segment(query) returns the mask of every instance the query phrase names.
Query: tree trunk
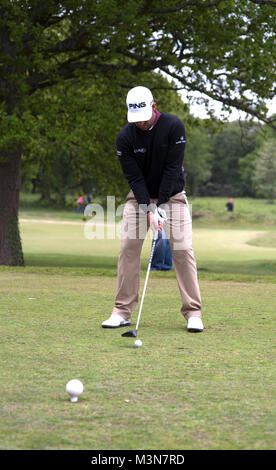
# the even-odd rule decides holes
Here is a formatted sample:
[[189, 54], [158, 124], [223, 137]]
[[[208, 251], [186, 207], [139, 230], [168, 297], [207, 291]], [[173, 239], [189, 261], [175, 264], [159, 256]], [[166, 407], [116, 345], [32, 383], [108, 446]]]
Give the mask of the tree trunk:
[[19, 266], [24, 266], [24, 260], [18, 222], [19, 196], [20, 184], [21, 156], [22, 152], [20, 147], [18, 150], [11, 153], [1, 153], [0, 156], [0, 265]]

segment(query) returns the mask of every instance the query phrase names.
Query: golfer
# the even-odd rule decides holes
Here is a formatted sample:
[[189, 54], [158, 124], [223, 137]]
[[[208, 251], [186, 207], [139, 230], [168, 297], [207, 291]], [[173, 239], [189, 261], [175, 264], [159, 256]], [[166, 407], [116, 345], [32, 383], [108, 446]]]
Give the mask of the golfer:
[[197, 275], [197, 269], [192, 246], [192, 222], [187, 199], [184, 189], [183, 166], [185, 144], [186, 140], [184, 126], [180, 119], [175, 116], [158, 111], [157, 106], [149, 89], [142, 86], [137, 86], [128, 92], [126, 101], [128, 112], [127, 117], [128, 123], [119, 133], [117, 137], [117, 153], [122, 169], [131, 189], [126, 198], [123, 215], [122, 225], [121, 248], [118, 263], [118, 279], [117, 292], [111, 316], [101, 324], [103, 328], [116, 328], [130, 325], [131, 316], [138, 302], [140, 282], [140, 257], [143, 244], [149, 227], [154, 233], [158, 230], [164, 229], [171, 248], [174, 267], [181, 297], [181, 313], [187, 321], [187, 329], [191, 332], [203, 332], [203, 325], [201, 317], [201, 298]]

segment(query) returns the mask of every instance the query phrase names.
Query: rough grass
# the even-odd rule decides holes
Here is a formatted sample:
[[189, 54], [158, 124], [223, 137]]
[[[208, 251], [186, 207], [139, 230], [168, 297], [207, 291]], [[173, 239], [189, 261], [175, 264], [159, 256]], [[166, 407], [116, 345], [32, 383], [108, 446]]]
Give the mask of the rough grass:
[[216, 197], [199, 197], [197, 198], [189, 198], [189, 203], [192, 208], [194, 226], [214, 227], [235, 228], [244, 228], [248, 227], [257, 229], [263, 226], [267, 228], [276, 229], [276, 204], [272, 204], [268, 201], [263, 199], [241, 198], [234, 199], [234, 212], [226, 212], [225, 206], [228, 198]]

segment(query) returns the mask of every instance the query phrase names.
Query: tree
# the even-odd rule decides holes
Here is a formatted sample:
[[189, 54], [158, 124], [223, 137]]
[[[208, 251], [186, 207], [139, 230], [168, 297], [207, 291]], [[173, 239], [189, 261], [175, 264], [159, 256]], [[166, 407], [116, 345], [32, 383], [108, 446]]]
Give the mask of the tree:
[[256, 193], [260, 196], [268, 199], [272, 204], [276, 196], [276, 187], [275, 183], [276, 179], [276, 139], [271, 138], [266, 141], [262, 145], [257, 154], [255, 170], [253, 174], [253, 181], [256, 187]]
[[240, 171], [241, 162], [245, 155], [255, 150], [257, 133], [255, 124], [253, 123], [234, 121], [235, 122], [226, 123], [215, 133], [212, 139], [212, 150], [213, 156], [211, 176], [208, 188], [212, 195], [235, 196], [243, 196]]
[[275, 22], [275, 2], [262, 0], [193, 0], [183, 3], [179, 0], [98, 0], [70, 0], [42, 2], [38, 0], [1, 0], [0, 9], [0, 230], [0, 264], [24, 264], [17, 221], [22, 151], [29, 140], [28, 126], [33, 122], [33, 107], [46, 106], [41, 92], [66, 81], [76, 84], [89, 77], [93, 82], [104, 77], [108, 79], [111, 87], [128, 86], [138, 73], [152, 71], [158, 69], [176, 79], [188, 91], [197, 91], [222, 102], [226, 106], [234, 106], [272, 125], [273, 121], [268, 116], [264, 101], [274, 96], [275, 70], [274, 26]]
[[[115, 140], [116, 134], [126, 122], [125, 94], [116, 87], [110, 87], [110, 81], [104, 79], [98, 80], [92, 85], [89, 80], [83, 79], [81, 83], [73, 86], [70, 81], [54, 86], [41, 92], [47, 102], [47, 111], [42, 107], [36, 110], [34, 121], [31, 125], [29, 119], [29, 142], [25, 145], [23, 155], [23, 174], [25, 187], [35, 184], [36, 192], [41, 193], [43, 200], [61, 205], [65, 203], [65, 195], [69, 192], [93, 192], [94, 196], [106, 198], [108, 194], [116, 197], [118, 204], [122, 202], [128, 189], [127, 181], [123, 178], [121, 167], [116, 157]], [[135, 79], [140, 83], [146, 83], [153, 90], [154, 98], [160, 110], [178, 115], [185, 123], [186, 129], [190, 129], [194, 119], [189, 113], [189, 107], [184, 104], [177, 92], [169, 89], [170, 85], [167, 79], [159, 73], [145, 72], [136, 75]], [[116, 102], [116, 106], [111, 105]]]
[[[255, 197], [258, 196], [267, 197], [267, 187], [263, 194], [260, 184], [261, 178], [265, 176], [265, 172], [264, 163], [266, 158], [260, 158], [266, 151], [265, 147], [274, 141], [274, 148], [276, 144], [276, 134], [274, 130], [265, 124], [252, 127], [252, 132], [254, 132], [255, 138], [254, 136], [255, 143], [254, 147], [245, 155], [239, 159], [239, 168], [241, 183], [243, 194]], [[269, 179], [269, 175], [267, 175], [267, 180]]]
[[187, 176], [186, 181], [187, 191], [194, 196], [198, 195], [200, 185], [205, 183], [211, 177], [211, 161], [212, 157], [211, 150], [211, 139], [206, 129], [202, 127], [195, 127], [191, 131], [190, 135], [187, 137], [187, 141], [185, 153], [185, 168]]
[[252, 179], [255, 168], [255, 164], [257, 156], [257, 148], [254, 148], [254, 150], [243, 157], [239, 159], [239, 166], [240, 178], [242, 194], [243, 195], [251, 197], [256, 197], [256, 189], [253, 183]]
[[[89, 80], [84, 78], [81, 83], [73, 83], [69, 80], [39, 92], [47, 104], [47, 109], [41, 106], [37, 108], [29, 120], [29, 143], [25, 145], [23, 155], [23, 165], [24, 175], [28, 175], [28, 170], [32, 169], [29, 177], [35, 182], [37, 191], [43, 193], [47, 199], [61, 203], [68, 191], [90, 191], [92, 186], [96, 195], [102, 195], [102, 192], [118, 195], [118, 190], [124, 185], [120, 184], [120, 170], [119, 163], [115, 157], [114, 137], [118, 126], [123, 125], [125, 121], [122, 111], [125, 107], [122, 98], [118, 99], [114, 89], [109, 87], [108, 80], [95, 80], [93, 84]], [[112, 108], [110, 103], [117, 101], [118, 106]], [[59, 198], [63, 192], [63, 199]], [[48, 194], [43, 190], [47, 188]]]

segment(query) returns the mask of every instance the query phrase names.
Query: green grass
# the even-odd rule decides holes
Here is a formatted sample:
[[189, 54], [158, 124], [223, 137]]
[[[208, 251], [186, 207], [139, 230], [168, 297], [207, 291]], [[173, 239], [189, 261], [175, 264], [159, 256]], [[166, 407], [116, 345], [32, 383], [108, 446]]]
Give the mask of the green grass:
[[276, 228], [276, 204], [272, 204], [263, 199], [241, 198], [234, 199], [234, 211], [230, 213], [226, 211], [225, 206], [228, 198], [216, 197], [205, 197], [203, 198], [189, 198], [189, 204], [192, 206], [193, 220], [194, 225], [201, 226], [219, 227], [223, 226], [226, 228], [244, 228], [248, 227], [257, 229], [263, 226], [267, 228]]
[[[234, 229], [233, 228], [249, 227], [258, 229], [263, 226], [274, 229], [276, 228], [276, 204], [272, 204], [263, 199], [239, 198], [234, 199], [234, 212], [230, 213], [225, 210], [225, 205], [228, 198], [220, 197], [189, 197], [189, 202], [193, 216], [193, 222], [194, 226], [214, 228], [219, 227]], [[45, 208], [39, 200], [40, 196], [36, 195], [21, 193], [20, 198], [20, 215], [22, 218], [51, 219], [73, 221], [82, 221], [82, 214], [75, 214], [75, 209], [74, 202], [70, 201], [70, 205], [65, 209], [55, 208], [54, 206], [50, 208]], [[101, 203], [98, 199], [93, 199], [91, 203]]]
[[276, 248], [276, 232], [268, 232], [264, 234], [258, 234], [258, 236], [248, 242], [251, 245], [261, 247]]
[[[116, 275], [117, 260], [120, 247], [119, 226], [108, 228], [117, 236], [113, 239], [106, 239], [106, 228], [101, 226], [97, 235], [103, 238], [87, 239], [85, 235], [85, 222], [81, 222], [77, 225], [53, 223], [21, 222], [21, 230], [25, 259], [27, 266], [40, 266], [87, 268], [93, 270], [97, 269], [106, 272], [111, 275]], [[193, 245], [197, 261], [200, 276], [209, 274], [227, 277], [231, 276], [235, 280], [248, 278], [261, 279], [265, 276], [267, 280], [276, 281], [276, 247], [267, 245], [266, 241], [263, 246], [253, 244], [257, 237], [275, 237], [275, 232], [244, 229], [215, 229], [194, 227], [193, 236]], [[148, 261], [151, 240], [149, 235], [144, 244], [142, 254], [142, 269], [146, 269]]]
[[[32, 273], [13, 268], [0, 271], [1, 299], [1, 372], [0, 445], [2, 449], [256, 449], [275, 449], [275, 395], [272, 388], [275, 383], [275, 324], [274, 305], [271, 301], [275, 288], [272, 284], [259, 284], [259, 290], [253, 282], [242, 283], [202, 280], [200, 284], [204, 305], [205, 332], [200, 335], [186, 332], [184, 321], [179, 312], [180, 306], [178, 290], [174, 278], [150, 279], [138, 336], [144, 341], [141, 349], [134, 348], [134, 339], [121, 337], [121, 330], [103, 330], [100, 325], [110, 311], [116, 286], [116, 277], [76, 276], [53, 273]], [[85, 390], [77, 404], [70, 404], [64, 387], [70, 378], [78, 378], [84, 382]], [[132, 315], [135, 322], [137, 311]]]
[[[143, 342], [142, 349], [134, 348], [134, 339], [121, 337], [122, 330], [105, 330], [100, 325], [112, 309], [117, 285], [116, 270], [120, 240], [87, 239], [84, 234], [84, 224], [76, 214], [66, 211], [32, 209], [33, 198], [20, 214], [20, 224], [26, 267], [0, 267], [0, 305], [1, 325], [0, 336], [1, 384], [0, 407], [0, 449], [114, 449], [166, 450], [239, 449], [263, 450], [275, 449], [275, 309], [276, 255], [274, 215], [265, 201], [240, 201], [240, 221], [225, 221], [228, 214], [221, 212], [222, 198], [192, 200], [205, 215], [194, 219], [193, 245], [197, 261], [203, 308], [204, 333], [193, 334], [186, 332], [186, 323], [180, 314], [180, 297], [174, 272], [151, 272], [138, 335]], [[77, 404], [70, 404], [64, 386], [72, 377], [83, 381], [85, 389]], [[145, 242], [142, 253], [142, 277], [144, 281], [151, 243], [149, 237]], [[250, 211], [254, 204], [265, 217], [258, 222]], [[30, 222], [41, 218], [71, 224]], [[101, 227], [102, 235], [115, 227]], [[132, 325], [136, 322], [138, 306], [133, 314]]]

